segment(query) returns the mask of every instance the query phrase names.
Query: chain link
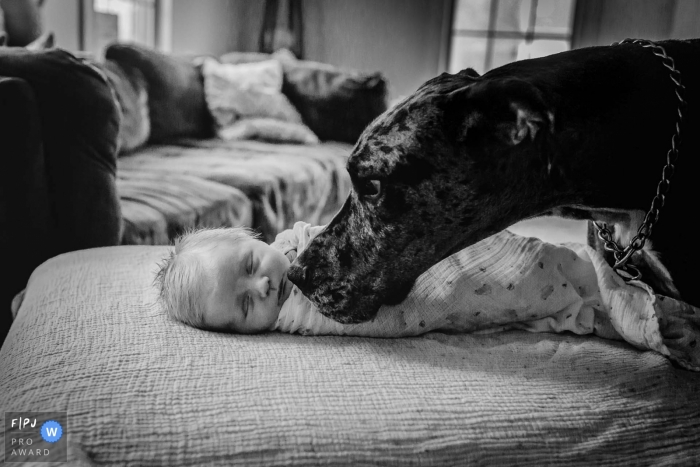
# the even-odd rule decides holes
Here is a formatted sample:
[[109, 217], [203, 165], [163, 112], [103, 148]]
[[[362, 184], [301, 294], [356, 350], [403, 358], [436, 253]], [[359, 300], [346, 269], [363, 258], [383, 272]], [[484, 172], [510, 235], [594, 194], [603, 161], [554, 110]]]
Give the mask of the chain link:
[[615, 242], [612, 235], [606, 224], [593, 223], [598, 231], [598, 237], [604, 242], [604, 249], [613, 253], [615, 260], [613, 268], [627, 281], [641, 278], [641, 272], [631, 264], [627, 264], [632, 255], [643, 248], [647, 239], [651, 236], [653, 227], [657, 222], [665, 201], [665, 197], [670, 188], [670, 181], [675, 172], [675, 165], [678, 155], [681, 138], [681, 126], [683, 122], [683, 112], [687, 104], [684, 98], [685, 88], [681, 81], [681, 74], [675, 67], [675, 62], [666, 52], [664, 48], [650, 40], [638, 39], [626, 39], [611, 45], [628, 44], [637, 44], [645, 48], [651, 48], [652, 53], [661, 58], [663, 64], [670, 72], [670, 78], [675, 86], [674, 90], [679, 103], [674, 135], [671, 140], [671, 149], [667, 152], [665, 165], [662, 171], [661, 181], [657, 185], [656, 195], [652, 201], [651, 206], [636, 234], [628, 246], [624, 248]]

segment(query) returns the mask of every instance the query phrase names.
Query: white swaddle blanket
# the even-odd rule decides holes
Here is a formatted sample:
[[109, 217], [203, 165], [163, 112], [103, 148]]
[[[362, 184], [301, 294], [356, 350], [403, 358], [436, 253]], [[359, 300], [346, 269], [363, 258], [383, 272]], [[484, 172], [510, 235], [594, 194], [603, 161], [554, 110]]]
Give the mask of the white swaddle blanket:
[[[654, 350], [673, 359], [685, 368], [700, 371], [700, 349], [697, 329], [685, 317], [700, 316], [700, 310], [671, 298], [655, 295], [649, 287], [637, 280], [626, 284], [593, 248], [580, 244], [552, 245], [535, 238], [527, 238], [503, 231], [455, 254], [435, 265], [419, 277], [405, 300], [396, 306], [383, 306], [373, 320], [361, 324], [344, 325], [322, 315], [295, 285], [282, 308], [275, 327], [277, 331], [310, 335], [340, 335], [391, 338], [413, 336], [432, 331], [455, 332], [492, 332], [513, 329], [521, 329], [536, 332], [573, 332], [577, 334], [593, 334], [604, 338], [624, 340], [640, 348]], [[286, 253], [293, 248], [300, 253], [323, 228], [297, 221], [294, 228], [279, 235], [273, 245]]]

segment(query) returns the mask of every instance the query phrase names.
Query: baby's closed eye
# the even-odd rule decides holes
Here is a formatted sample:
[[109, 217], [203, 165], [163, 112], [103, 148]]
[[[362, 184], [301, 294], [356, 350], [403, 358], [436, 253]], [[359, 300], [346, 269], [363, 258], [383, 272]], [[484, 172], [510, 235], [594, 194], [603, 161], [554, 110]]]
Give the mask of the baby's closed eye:
[[247, 294], [243, 301], [243, 306], [242, 306], [244, 317], [248, 318], [247, 317], [249, 312], [252, 310], [253, 302], [251, 295]]

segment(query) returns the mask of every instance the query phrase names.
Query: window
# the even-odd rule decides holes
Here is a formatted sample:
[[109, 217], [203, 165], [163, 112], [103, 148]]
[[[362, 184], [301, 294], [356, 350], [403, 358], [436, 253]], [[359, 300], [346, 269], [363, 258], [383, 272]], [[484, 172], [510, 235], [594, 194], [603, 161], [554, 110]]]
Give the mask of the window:
[[516, 60], [539, 57], [568, 50], [571, 46], [572, 25], [575, 0], [456, 0], [455, 5], [449, 66], [451, 74], [470, 67], [481, 73]]
[[[171, 0], [82, 0], [83, 29], [83, 49], [98, 53], [108, 44], [115, 41], [126, 42], [132, 42], [151, 47], [163, 46], [164, 20], [169, 11]], [[166, 15], [162, 14], [166, 8]]]
[[93, 9], [98, 29], [103, 26], [106, 32], [117, 40], [134, 42], [153, 47], [155, 46], [155, 0], [93, 0]]

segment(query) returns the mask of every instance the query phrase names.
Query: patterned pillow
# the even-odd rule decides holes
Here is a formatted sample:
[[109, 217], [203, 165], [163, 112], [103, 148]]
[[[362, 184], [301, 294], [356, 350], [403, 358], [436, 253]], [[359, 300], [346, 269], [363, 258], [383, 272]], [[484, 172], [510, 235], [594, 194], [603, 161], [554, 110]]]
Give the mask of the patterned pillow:
[[149, 48], [132, 44], [112, 44], [105, 49], [105, 58], [116, 62], [124, 69], [136, 68], [142, 73], [147, 83], [151, 129], [149, 141], [154, 143], [165, 142], [182, 137], [198, 137], [203, 138], [213, 136], [213, 128], [211, 118], [206, 105], [201, 74], [191, 62], [183, 60], [161, 53]]
[[275, 119], [267, 118], [252, 118], [250, 119], [242, 119], [220, 130], [219, 135], [222, 139], [229, 140], [233, 140], [254, 139], [268, 142], [279, 143], [318, 144], [320, 139], [305, 125], [300, 123], [287, 122]]
[[236, 65], [220, 63], [213, 59], [207, 57], [202, 64], [206, 102], [215, 121], [220, 128], [227, 127], [242, 118], [269, 118], [296, 123], [301, 123], [302, 119], [300, 114], [286, 97], [281, 93], [283, 78], [282, 65], [276, 59], [254, 63]]
[[272, 54], [233, 52], [220, 56], [222, 63], [236, 63], [255, 62], [266, 59], [276, 59], [282, 63], [284, 74], [283, 92], [301, 115], [305, 124], [322, 140], [333, 140], [354, 143], [367, 125], [387, 109], [387, 82], [381, 73], [367, 73], [351, 70], [345, 70], [324, 63], [295, 59], [292, 53], [285, 49], [281, 49]]
[[119, 153], [121, 154], [129, 152], [145, 144], [149, 137], [151, 125], [149, 114], [147, 83], [141, 72], [135, 68], [123, 68], [117, 63], [107, 59], [101, 66], [115, 92], [122, 116], [119, 133]]

